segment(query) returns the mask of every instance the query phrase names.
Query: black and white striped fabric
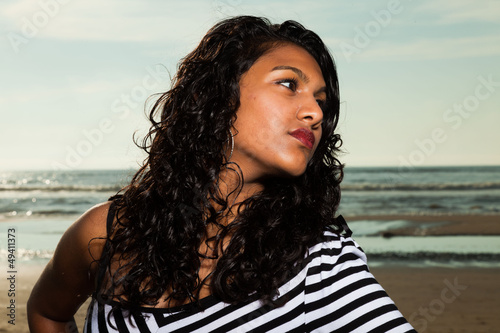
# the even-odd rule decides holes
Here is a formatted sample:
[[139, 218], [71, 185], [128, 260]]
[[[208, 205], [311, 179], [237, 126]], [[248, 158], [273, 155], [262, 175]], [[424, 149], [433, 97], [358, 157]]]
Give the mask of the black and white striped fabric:
[[279, 295], [288, 301], [282, 307], [273, 307], [251, 299], [236, 306], [221, 302], [212, 296], [202, 299], [203, 311], [193, 305], [186, 305], [178, 308], [164, 309], [142, 308], [142, 314], [128, 316], [125, 310], [115, 310], [110, 317], [111, 327], [108, 322], [108, 314], [112, 308], [110, 304], [102, 304], [94, 298], [89, 307], [84, 332], [88, 333], [101, 332], [270, 332], [407, 332], [415, 332], [367, 268], [365, 254], [352, 238], [341, 236], [327, 231], [323, 242], [311, 247], [302, 270], [279, 289]]

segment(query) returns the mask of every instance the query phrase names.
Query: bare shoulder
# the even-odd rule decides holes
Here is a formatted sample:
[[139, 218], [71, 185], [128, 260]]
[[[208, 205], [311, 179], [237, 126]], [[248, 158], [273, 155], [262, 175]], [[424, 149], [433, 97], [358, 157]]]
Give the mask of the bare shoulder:
[[106, 234], [106, 224], [109, 210], [112, 202], [107, 200], [106, 202], [100, 203], [92, 207], [79, 217], [75, 222], [70, 228], [74, 227], [82, 230], [91, 234], [95, 236], [102, 236]]
[[83, 214], [65, 231], [56, 248], [51, 264], [55, 270], [66, 271], [70, 269], [78, 271], [88, 270], [92, 265], [91, 274], [93, 276], [94, 264], [100, 259], [107, 237], [106, 222], [111, 203], [109, 201], [95, 205], [89, 209]]
[[[68, 229], [61, 240], [61, 242], [65, 242], [67, 244], [60, 244], [62, 248], [69, 249], [75, 246], [79, 250], [80, 254], [84, 253], [88, 257], [86, 261], [99, 259], [101, 255], [107, 235], [107, 221], [109, 210], [111, 205], [111, 201], [107, 201], [96, 205], [92, 207], [79, 217]], [[82, 251], [86, 249], [89, 251]]]
[[95, 276], [98, 267], [97, 262], [101, 257], [107, 235], [106, 222], [111, 202], [105, 202], [94, 206], [81, 215], [66, 231], [61, 238], [52, 257], [33, 289], [28, 304], [31, 324], [35, 324], [37, 319], [42, 317], [61, 322], [70, 320], [79, 307], [95, 289]]

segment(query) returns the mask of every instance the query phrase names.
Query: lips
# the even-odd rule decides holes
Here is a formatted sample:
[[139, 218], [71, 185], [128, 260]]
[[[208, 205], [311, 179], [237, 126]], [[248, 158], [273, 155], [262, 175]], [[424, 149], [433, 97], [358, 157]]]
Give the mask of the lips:
[[295, 130], [289, 134], [304, 144], [307, 148], [312, 149], [314, 145], [315, 141], [315, 137], [311, 131], [305, 128], [300, 128], [296, 130]]

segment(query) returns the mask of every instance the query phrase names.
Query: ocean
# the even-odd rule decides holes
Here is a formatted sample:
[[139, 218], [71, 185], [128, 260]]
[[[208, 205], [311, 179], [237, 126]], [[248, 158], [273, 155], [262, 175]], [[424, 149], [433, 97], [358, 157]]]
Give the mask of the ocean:
[[346, 216], [360, 215], [381, 215], [414, 214], [428, 215], [443, 214], [500, 214], [500, 166], [484, 166], [482, 167], [425, 167], [406, 169], [381, 167], [377, 168], [347, 168], [342, 188], [342, 198], [340, 210]]
[[[483, 166], [479, 167], [423, 167], [408, 169], [385, 167], [349, 167], [345, 169], [345, 176], [342, 186], [342, 195], [339, 213], [345, 216], [425, 215], [442, 216], [444, 221], [448, 215], [500, 215], [500, 166]], [[77, 170], [59, 171], [0, 171], [0, 260], [7, 260], [7, 229], [16, 228], [17, 260], [28, 263], [46, 261], [50, 258], [63, 232], [83, 213], [95, 204], [105, 201], [129, 182], [135, 170]], [[350, 224], [355, 239], [367, 253], [372, 264], [453, 265], [500, 265], [500, 236], [476, 236], [394, 237], [386, 239], [379, 236], [379, 232], [407, 225], [408, 220], [372, 220], [368, 219]]]

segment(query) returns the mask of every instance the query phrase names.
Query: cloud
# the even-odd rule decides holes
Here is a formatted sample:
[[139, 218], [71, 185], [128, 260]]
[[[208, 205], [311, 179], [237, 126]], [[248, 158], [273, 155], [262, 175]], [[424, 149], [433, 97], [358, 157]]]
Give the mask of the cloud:
[[500, 1], [492, 0], [477, 1], [461, 0], [456, 0], [452, 1], [446, 0], [435, 0], [423, 2], [417, 7], [417, 10], [428, 14], [436, 15], [435, 23], [440, 24], [452, 24], [472, 22], [490, 22], [498, 24], [500, 20]]
[[57, 100], [64, 96], [72, 95], [77, 96], [94, 96], [100, 93], [105, 93], [115, 95], [119, 97], [121, 93], [129, 91], [131, 86], [132, 87], [141, 81], [132, 79], [113, 82], [101, 80], [102, 81], [90, 80], [81, 82], [70, 77], [65, 83], [50, 87], [49, 86], [43, 87], [44, 86], [29, 87], [25, 90], [22, 91], [18, 90], [11, 91], [0, 99], [0, 107], [8, 108], [11, 105], [21, 105], [33, 102], [52, 101]]
[[[9, 31], [20, 33], [27, 24], [31, 24], [38, 28], [41, 37], [66, 40], [109, 41], [164, 41], [169, 37], [173, 39], [191, 34], [198, 38], [202, 30], [206, 30], [216, 19], [213, 3], [200, 0], [194, 0], [189, 2], [173, 1], [152, 1], [110, 0], [103, 2], [98, 0], [76, 1], [69, 1], [65, 4], [60, 4], [58, 0], [34, 1], [22, 0], [7, 4], [0, 4], [0, 18]], [[207, 19], [207, 11], [214, 11], [213, 20]]]
[[362, 60], [416, 60], [445, 59], [466, 58], [496, 56], [500, 55], [500, 35], [489, 35], [491, 36], [473, 37], [421, 39], [404, 43], [395, 43], [376, 41], [359, 54], [353, 56], [353, 59]]

